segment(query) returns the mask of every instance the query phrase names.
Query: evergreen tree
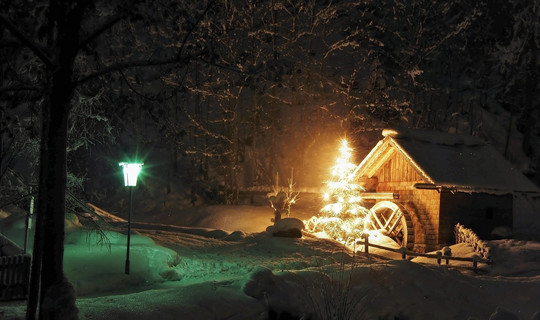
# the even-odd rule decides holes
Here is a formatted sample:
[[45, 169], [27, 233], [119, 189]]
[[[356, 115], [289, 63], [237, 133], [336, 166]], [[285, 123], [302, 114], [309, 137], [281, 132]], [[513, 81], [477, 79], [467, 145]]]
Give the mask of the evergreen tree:
[[357, 183], [356, 171], [357, 167], [352, 161], [352, 153], [353, 149], [349, 146], [347, 140], [343, 139], [339, 149], [339, 156], [331, 171], [331, 180], [326, 183], [327, 187], [323, 197], [325, 204], [321, 211], [320, 216], [311, 218], [306, 224], [308, 231], [313, 232], [324, 232], [330, 237], [347, 245], [354, 245], [355, 240], [358, 240], [366, 230], [368, 226], [369, 210], [362, 205], [361, 192], [365, 190]]

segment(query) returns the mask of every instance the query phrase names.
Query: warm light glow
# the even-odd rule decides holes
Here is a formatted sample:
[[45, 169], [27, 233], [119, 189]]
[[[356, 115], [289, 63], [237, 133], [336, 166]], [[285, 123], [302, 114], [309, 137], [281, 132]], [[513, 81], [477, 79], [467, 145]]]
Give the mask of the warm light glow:
[[[348, 142], [344, 138], [341, 142], [339, 149], [339, 156], [336, 160], [336, 164], [331, 168], [332, 180], [326, 182], [326, 189], [322, 196], [325, 203], [319, 214], [304, 222], [307, 231], [322, 237], [331, 238], [352, 248], [356, 246], [356, 242], [362, 239], [364, 235], [370, 235], [369, 241], [377, 243], [385, 238], [394, 237], [400, 232], [402, 213], [398, 206], [390, 201], [379, 201], [370, 209], [363, 206], [364, 196], [368, 199], [377, 199], [381, 200], [394, 199], [393, 194], [387, 193], [365, 193], [363, 188], [355, 182], [357, 166], [352, 163], [353, 149], [348, 146]], [[361, 249], [362, 245], [355, 249]]]
[[352, 162], [353, 150], [349, 145], [347, 140], [343, 139], [340, 144], [338, 157], [335, 164], [331, 169], [332, 180], [326, 182], [327, 188], [323, 195], [323, 200], [327, 203], [320, 211], [321, 215], [317, 217], [313, 217], [305, 222], [306, 227], [309, 232], [317, 233], [321, 233], [342, 243], [349, 246], [353, 246], [355, 242], [361, 238], [364, 233], [371, 224], [370, 219], [371, 211], [362, 205], [362, 198], [360, 194], [364, 189], [359, 185], [355, 183], [355, 171], [358, 167]]
[[124, 181], [124, 185], [127, 186], [136, 186], [138, 174], [140, 173], [143, 163], [134, 163], [122, 162], [118, 165], [123, 167]]

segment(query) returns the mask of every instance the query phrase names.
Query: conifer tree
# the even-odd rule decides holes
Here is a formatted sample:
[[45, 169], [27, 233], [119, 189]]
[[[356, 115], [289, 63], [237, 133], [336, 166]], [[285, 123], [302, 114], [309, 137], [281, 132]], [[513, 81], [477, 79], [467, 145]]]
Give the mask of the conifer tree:
[[332, 180], [326, 182], [327, 186], [327, 190], [323, 196], [325, 204], [321, 211], [321, 216], [312, 218], [306, 223], [308, 231], [315, 232], [324, 232], [332, 238], [347, 245], [353, 245], [355, 241], [361, 237], [365, 230], [366, 223], [370, 213], [368, 209], [362, 206], [361, 192], [365, 190], [355, 181], [357, 165], [352, 162], [353, 154], [353, 150], [349, 145], [346, 139], [343, 139], [340, 144], [339, 155], [331, 171]]

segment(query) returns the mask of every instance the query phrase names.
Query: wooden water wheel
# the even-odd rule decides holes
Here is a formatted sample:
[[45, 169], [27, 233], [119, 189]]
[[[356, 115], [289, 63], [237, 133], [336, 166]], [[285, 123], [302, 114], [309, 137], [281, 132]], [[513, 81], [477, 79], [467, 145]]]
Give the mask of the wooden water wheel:
[[379, 201], [371, 208], [372, 216], [372, 221], [373, 227], [382, 231], [386, 235], [394, 240], [401, 246], [407, 247], [408, 249], [412, 249], [414, 242], [414, 231], [412, 221], [409, 215], [403, 207], [391, 201]]

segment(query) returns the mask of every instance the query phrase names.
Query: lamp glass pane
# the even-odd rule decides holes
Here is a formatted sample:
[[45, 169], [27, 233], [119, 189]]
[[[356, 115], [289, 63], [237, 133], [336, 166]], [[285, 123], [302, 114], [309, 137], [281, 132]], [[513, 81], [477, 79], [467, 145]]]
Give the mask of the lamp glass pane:
[[131, 163], [123, 162], [118, 165], [123, 167], [124, 179], [124, 185], [127, 186], [136, 186], [138, 174], [140, 173], [142, 165], [144, 164], [141, 163]]

